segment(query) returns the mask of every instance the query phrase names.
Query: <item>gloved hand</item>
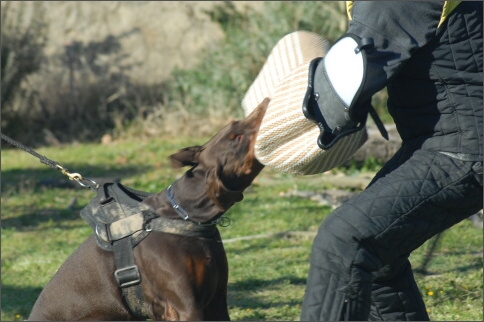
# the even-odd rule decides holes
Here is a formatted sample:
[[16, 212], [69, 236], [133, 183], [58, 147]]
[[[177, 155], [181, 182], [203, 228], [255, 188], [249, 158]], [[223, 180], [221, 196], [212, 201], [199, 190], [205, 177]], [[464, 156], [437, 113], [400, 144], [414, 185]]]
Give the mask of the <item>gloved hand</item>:
[[[359, 115], [358, 118], [350, 116], [349, 108], [337, 95], [331, 87], [324, 70], [324, 58], [316, 58], [311, 63], [309, 69], [309, 82], [308, 89], [303, 106], [303, 112], [306, 118], [314, 122], [319, 126], [321, 133], [318, 139], [318, 145], [323, 149], [328, 149], [336, 143], [338, 139], [345, 135], [353, 133], [360, 129], [364, 126], [366, 119], [366, 115]], [[323, 81], [315, 82], [315, 79], [323, 79]]]
[[308, 89], [303, 104], [303, 112], [305, 117], [319, 125], [320, 135], [318, 139], [318, 145], [323, 149], [329, 149], [341, 138], [362, 129], [366, 123], [368, 112], [371, 112], [373, 117], [378, 118], [371, 105], [371, 97], [364, 99], [360, 97], [360, 93], [365, 84], [366, 76], [366, 56], [363, 50], [367, 48], [373, 48], [372, 39], [361, 39], [348, 33], [336, 43], [324, 58], [316, 58], [310, 63], [309, 70]]

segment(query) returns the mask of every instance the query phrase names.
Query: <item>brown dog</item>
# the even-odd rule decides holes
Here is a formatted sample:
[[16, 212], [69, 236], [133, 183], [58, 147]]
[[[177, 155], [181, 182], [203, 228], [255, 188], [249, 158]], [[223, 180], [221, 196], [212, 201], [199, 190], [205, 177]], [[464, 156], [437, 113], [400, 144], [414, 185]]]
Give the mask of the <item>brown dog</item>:
[[[145, 318], [156, 320], [229, 320], [227, 301], [228, 268], [226, 255], [218, 231], [212, 237], [188, 237], [183, 235], [152, 231], [132, 251], [141, 276], [141, 287], [144, 298], [143, 309], [147, 316], [140, 317], [130, 311], [113, 274], [115, 266], [113, 253], [98, 248], [93, 234], [69, 257], [42, 291], [33, 308], [28, 320], [137, 320]], [[165, 216], [178, 221], [182, 220], [169, 199], [174, 199], [195, 222], [208, 223], [217, 219], [235, 203], [243, 199], [243, 192], [264, 167], [254, 156], [255, 138], [270, 99], [266, 98], [248, 117], [240, 121], [235, 121], [226, 126], [204, 145], [186, 148], [171, 156], [172, 166], [192, 166], [190, 170], [172, 184], [172, 193], [168, 195], [166, 190], [144, 199], [143, 203], [152, 208], [158, 216]]]

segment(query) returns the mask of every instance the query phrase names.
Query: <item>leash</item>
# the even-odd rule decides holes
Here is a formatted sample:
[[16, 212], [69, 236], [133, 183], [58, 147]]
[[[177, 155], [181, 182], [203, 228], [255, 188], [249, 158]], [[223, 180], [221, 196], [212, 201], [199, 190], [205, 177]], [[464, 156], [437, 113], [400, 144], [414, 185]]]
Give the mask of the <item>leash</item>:
[[65, 168], [57, 162], [50, 159], [38, 153], [30, 147], [26, 146], [11, 138], [0, 132], [0, 135], [2, 139], [16, 147], [32, 155], [40, 160], [40, 162], [49, 166], [53, 169], [59, 171], [63, 174], [67, 176], [71, 180], [73, 180], [83, 187], [89, 188], [94, 190], [99, 188], [99, 184], [92, 180], [88, 178], [84, 177], [78, 173], [71, 173]]

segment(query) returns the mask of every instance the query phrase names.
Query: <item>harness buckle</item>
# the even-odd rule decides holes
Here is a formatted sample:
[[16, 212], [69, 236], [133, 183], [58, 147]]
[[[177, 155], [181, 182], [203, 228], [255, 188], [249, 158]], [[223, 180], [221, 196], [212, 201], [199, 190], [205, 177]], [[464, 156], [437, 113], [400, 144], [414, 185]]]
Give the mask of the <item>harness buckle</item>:
[[123, 288], [139, 284], [141, 283], [141, 278], [139, 272], [138, 266], [136, 265], [132, 265], [134, 266], [128, 266], [123, 268], [117, 269], [114, 273], [116, 280], [119, 286]]

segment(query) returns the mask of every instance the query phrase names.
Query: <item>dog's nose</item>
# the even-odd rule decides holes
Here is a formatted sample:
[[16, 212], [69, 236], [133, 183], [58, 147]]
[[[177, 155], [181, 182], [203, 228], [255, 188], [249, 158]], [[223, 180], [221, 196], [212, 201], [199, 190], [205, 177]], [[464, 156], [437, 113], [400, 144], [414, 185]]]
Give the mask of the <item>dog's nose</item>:
[[269, 104], [270, 100], [269, 98], [265, 98], [258, 106], [258, 107], [251, 112], [247, 117], [245, 120], [250, 124], [258, 129], [261, 123], [266, 111]]

